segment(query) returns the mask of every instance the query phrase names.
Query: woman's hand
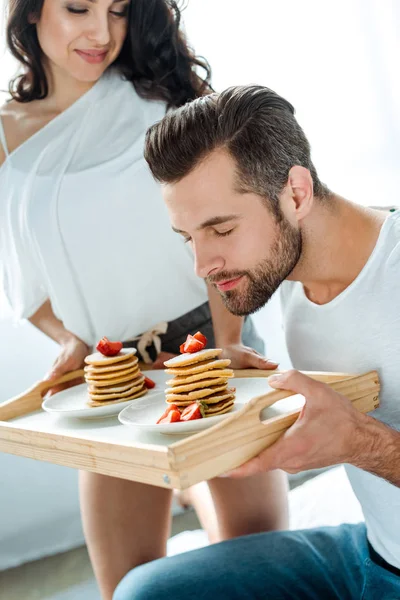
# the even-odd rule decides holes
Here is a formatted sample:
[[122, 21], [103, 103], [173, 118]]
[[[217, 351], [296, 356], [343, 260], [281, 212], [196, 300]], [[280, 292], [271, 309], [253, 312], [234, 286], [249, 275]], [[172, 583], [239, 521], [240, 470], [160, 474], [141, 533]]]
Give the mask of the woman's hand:
[[242, 344], [232, 344], [224, 347], [223, 352], [220, 358], [229, 359], [231, 360], [231, 367], [234, 369], [241, 369], [252, 368], [264, 370], [273, 370], [277, 368], [278, 364], [268, 359], [253, 349]]
[[[83, 368], [84, 364], [84, 358], [90, 353], [90, 349], [82, 340], [71, 334], [61, 345], [61, 350], [59, 355], [54, 363], [50, 372], [45, 376], [44, 380], [55, 380], [65, 374], [72, 371]], [[48, 391], [47, 395], [50, 396], [62, 390], [84, 382], [83, 378], [77, 378], [66, 383], [54, 386]]]

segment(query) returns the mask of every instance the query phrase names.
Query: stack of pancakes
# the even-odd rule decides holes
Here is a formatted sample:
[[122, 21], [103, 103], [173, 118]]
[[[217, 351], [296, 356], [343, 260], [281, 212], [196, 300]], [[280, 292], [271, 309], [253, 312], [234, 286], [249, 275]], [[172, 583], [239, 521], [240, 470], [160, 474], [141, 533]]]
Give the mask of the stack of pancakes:
[[229, 368], [231, 361], [217, 358], [222, 354], [222, 349], [205, 349], [195, 353], [184, 353], [165, 362], [166, 373], [173, 375], [173, 379], [166, 381], [169, 388], [165, 390], [167, 403], [174, 404], [183, 408], [196, 401], [201, 402], [204, 416], [209, 417], [226, 413], [233, 407], [235, 396], [235, 388], [228, 388], [228, 379], [233, 376], [233, 370]]
[[139, 368], [135, 349], [122, 349], [116, 356], [109, 357], [97, 352], [86, 357], [85, 378], [88, 388], [89, 400], [88, 405], [93, 407], [102, 406], [106, 404], [128, 401], [143, 396], [148, 391], [144, 383], [145, 379]]

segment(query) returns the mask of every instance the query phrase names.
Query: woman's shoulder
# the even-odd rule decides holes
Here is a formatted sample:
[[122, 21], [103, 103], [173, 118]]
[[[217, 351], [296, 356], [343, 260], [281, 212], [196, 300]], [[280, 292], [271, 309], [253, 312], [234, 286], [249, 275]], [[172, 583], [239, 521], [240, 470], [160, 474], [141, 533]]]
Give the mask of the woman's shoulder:
[[15, 126], [21, 119], [26, 113], [26, 105], [18, 102], [12, 99], [12, 100], [6, 102], [0, 106], [0, 115], [2, 120], [10, 124]]
[[[165, 100], [154, 98], [150, 98], [140, 92], [134, 84], [117, 71], [110, 71], [106, 79], [106, 83], [112, 91], [115, 99], [121, 94], [121, 101], [126, 108], [134, 106], [137, 110], [135, 118], [153, 121], [161, 118], [166, 115], [167, 105]], [[129, 110], [126, 110], [126, 114], [129, 115]]]
[[[7, 102], [0, 106], [0, 113], [1, 123], [3, 131], [8, 130], [8, 126], [9, 114], [10, 110], [9, 106], [12, 102]], [[4, 147], [2, 138], [0, 141], [0, 166], [5, 162], [6, 158], [6, 150]], [[7, 121], [7, 126], [6, 124]]]
[[[24, 117], [25, 107], [14, 100], [10, 100], [2, 105], [0, 108], [0, 115], [2, 127], [6, 141], [8, 151], [11, 152], [14, 144], [14, 138], [19, 138], [20, 136], [18, 131], [24, 121]], [[0, 165], [5, 161], [7, 152], [2, 143], [0, 143]]]
[[[27, 103], [22, 103], [15, 100], [11, 100], [0, 106], [0, 114], [7, 145], [8, 153], [11, 153], [22, 144], [46, 123], [46, 120], [37, 108], [38, 101], [34, 101]], [[1, 156], [0, 161], [5, 159], [5, 149], [1, 147], [0, 154]]]

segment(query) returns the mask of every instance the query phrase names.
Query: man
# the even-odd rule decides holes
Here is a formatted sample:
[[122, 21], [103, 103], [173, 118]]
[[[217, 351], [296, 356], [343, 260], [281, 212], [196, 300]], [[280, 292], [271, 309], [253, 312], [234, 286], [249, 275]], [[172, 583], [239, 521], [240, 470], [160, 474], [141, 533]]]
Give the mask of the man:
[[198, 100], [168, 115], [147, 133], [146, 158], [155, 177], [164, 184], [164, 193], [174, 230], [193, 247], [197, 274], [216, 287], [232, 314], [247, 315], [261, 308], [277, 289], [281, 288], [287, 344], [295, 369], [356, 372], [378, 369], [382, 384], [381, 405], [372, 416], [359, 413], [345, 397], [294, 370], [268, 380], [273, 387], [292, 390], [305, 396], [307, 402], [298, 420], [276, 443], [229, 475], [235, 478], [278, 468], [291, 473], [345, 462], [349, 478], [365, 514], [365, 524], [291, 532], [273, 532], [240, 538], [140, 567], [124, 578], [116, 594], [116, 600], [172, 598], [179, 600], [193, 597], [216, 599], [256, 598], [287, 599], [400, 599], [400, 315], [400, 211], [389, 214], [361, 207], [335, 194], [320, 181], [310, 157], [310, 145], [294, 117], [294, 108], [285, 100], [267, 88], [254, 86], [233, 88]]

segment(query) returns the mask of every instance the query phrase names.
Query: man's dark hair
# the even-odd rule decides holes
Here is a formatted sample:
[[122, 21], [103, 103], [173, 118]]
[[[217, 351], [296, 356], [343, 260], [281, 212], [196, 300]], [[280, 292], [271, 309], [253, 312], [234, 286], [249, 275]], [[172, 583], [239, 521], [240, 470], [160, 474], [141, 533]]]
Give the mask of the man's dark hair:
[[225, 149], [236, 162], [237, 178], [236, 187], [238, 191], [255, 193], [267, 199], [274, 214], [280, 218], [279, 197], [287, 182], [290, 169], [297, 164], [307, 168], [312, 176], [315, 196], [326, 199], [331, 192], [319, 179], [311, 159], [309, 142], [294, 116], [294, 108], [288, 101], [266, 87], [252, 85], [232, 87], [221, 93], [213, 93], [193, 101], [167, 114], [164, 119], [150, 128], [146, 135], [145, 157], [155, 178], [162, 183], [175, 183], [186, 176], [215, 149]]

